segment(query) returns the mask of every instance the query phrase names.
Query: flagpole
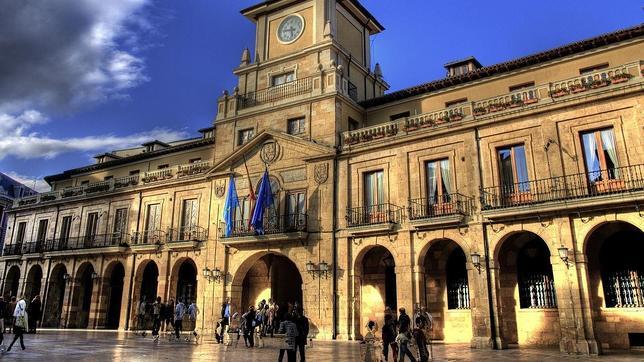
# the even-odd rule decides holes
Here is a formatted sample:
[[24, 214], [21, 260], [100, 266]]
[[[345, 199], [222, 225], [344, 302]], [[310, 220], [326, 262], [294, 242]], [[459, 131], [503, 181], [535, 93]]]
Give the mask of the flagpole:
[[253, 186], [248, 169], [246, 162], [245, 154], [244, 156], [243, 154], [243, 158], [245, 169], [250, 190], [250, 210], [248, 222], [248, 227], [250, 230], [252, 216], [254, 212], [256, 197], [256, 196], [254, 192]]

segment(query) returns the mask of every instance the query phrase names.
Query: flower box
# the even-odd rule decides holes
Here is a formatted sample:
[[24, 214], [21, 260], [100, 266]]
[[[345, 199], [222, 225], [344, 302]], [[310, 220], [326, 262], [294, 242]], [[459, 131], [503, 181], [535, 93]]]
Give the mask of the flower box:
[[489, 112], [494, 112], [501, 111], [506, 109], [506, 107], [505, 105], [497, 104], [493, 104], [488, 107]]
[[431, 120], [427, 120], [429, 121], [424, 121], [426, 122], [421, 123], [420, 127], [423, 128], [427, 128], [432, 127], [432, 126], [434, 122]]
[[615, 74], [611, 79], [611, 83], [613, 84], [617, 84], [627, 82], [632, 76], [631, 74], [627, 73], [622, 73], [618, 74]]
[[405, 131], [409, 132], [410, 131], [414, 131], [418, 129], [418, 127], [414, 125], [415, 126], [407, 126], [405, 127]]
[[566, 89], [558, 89], [560, 90], [551, 91], [550, 93], [550, 97], [555, 98], [561, 97], [569, 94], [569, 91]]
[[473, 109], [473, 113], [475, 116], [479, 116], [484, 115], [488, 112], [487, 111], [485, 108], [481, 107], [478, 107]]
[[576, 93], [580, 93], [586, 91], [587, 89], [585, 86], [581, 85], [574, 85], [570, 87], [570, 89], [571, 93], [576, 94]]
[[597, 193], [607, 193], [612, 192], [621, 191], [625, 189], [625, 184], [623, 180], [617, 179], [608, 179], [594, 182], [593, 185], [594, 191]]
[[540, 100], [537, 98], [529, 98], [524, 100], [523, 101], [524, 105], [533, 104], [538, 102]]
[[607, 86], [611, 84], [611, 82], [610, 81], [606, 79], [601, 79], [603, 80], [597, 80], [590, 83], [590, 88], [595, 89]]
[[449, 117], [449, 121], [455, 122], [453, 121], [459, 121], [463, 119], [463, 115], [461, 114], [451, 114]]
[[506, 195], [506, 202], [510, 205], [520, 205], [528, 203], [532, 201], [532, 194], [528, 191], [524, 191], [526, 192], [517, 192]]
[[521, 100], [517, 100], [510, 102], [508, 106], [510, 108], [517, 108], [523, 106], [524, 102]]
[[386, 131], [386, 136], [393, 136], [397, 134], [398, 132], [397, 128], [391, 128]]
[[377, 133], [372, 136], [372, 139], [377, 139], [384, 138], [385, 136], [385, 134], [381, 132]]

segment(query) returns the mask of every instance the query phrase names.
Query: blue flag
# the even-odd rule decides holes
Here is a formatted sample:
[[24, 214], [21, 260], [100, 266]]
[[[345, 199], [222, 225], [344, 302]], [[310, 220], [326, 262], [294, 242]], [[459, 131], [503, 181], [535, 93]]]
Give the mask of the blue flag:
[[223, 214], [223, 218], [226, 224], [224, 235], [226, 237], [230, 237], [234, 226], [235, 213], [238, 206], [238, 198], [235, 184], [233, 175], [230, 176], [228, 191], [224, 206]]
[[262, 179], [257, 197], [257, 200], [251, 221], [251, 224], [254, 228], [257, 234], [263, 235], [265, 231], [264, 228], [264, 221], [263, 223], [265, 209], [271, 206], [273, 202], [272, 192], [268, 172], [268, 170], [266, 170], [262, 178]]

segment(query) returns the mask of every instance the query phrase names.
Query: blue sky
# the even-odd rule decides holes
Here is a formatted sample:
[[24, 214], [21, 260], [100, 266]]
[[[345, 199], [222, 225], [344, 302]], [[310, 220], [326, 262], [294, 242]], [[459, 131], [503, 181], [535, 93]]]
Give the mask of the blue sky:
[[[72, 0], [20, 2], [0, 0], [0, 6], [9, 10], [0, 15], [0, 56], [0, 171], [24, 180], [33, 179], [90, 163], [92, 155], [115, 148], [137, 144], [148, 138], [169, 138], [196, 136], [196, 130], [210, 125], [216, 113], [216, 100], [223, 90], [234, 88], [235, 80], [231, 70], [239, 64], [242, 48], [254, 46], [254, 26], [238, 12], [258, 0], [112, 0], [100, 3], [93, 0]], [[373, 60], [381, 63], [386, 79], [394, 91], [444, 76], [443, 63], [474, 54], [485, 66], [618, 29], [642, 23], [642, 8], [634, 1], [620, 0], [610, 1], [588, 0], [583, 2], [546, 0], [541, 2], [480, 1], [440, 2], [415, 0], [395, 1], [362, 0], [364, 4], [388, 30], [373, 38]], [[34, 12], [47, 20], [34, 27]]]

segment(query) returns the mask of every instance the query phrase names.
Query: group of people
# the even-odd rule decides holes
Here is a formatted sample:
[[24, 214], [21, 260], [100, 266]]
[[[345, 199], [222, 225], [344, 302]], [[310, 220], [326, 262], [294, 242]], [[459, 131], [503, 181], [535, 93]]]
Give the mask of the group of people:
[[[26, 349], [24, 342], [24, 334], [29, 333], [36, 333], [36, 329], [42, 315], [40, 296], [36, 295], [28, 304], [24, 296], [17, 299], [15, 296], [11, 297], [9, 302], [5, 301], [3, 296], [0, 296], [0, 351], [3, 353], [11, 351], [14, 344], [19, 340], [22, 350]], [[7, 329], [15, 335], [5, 352], [4, 345], [4, 335]]]
[[180, 297], [176, 304], [172, 298], [167, 303], [163, 303], [161, 297], [157, 297], [152, 303], [148, 303], [144, 295], [137, 306], [137, 322], [135, 328], [134, 333], [145, 337], [149, 321], [153, 322], [151, 329], [153, 339], [156, 343], [159, 340], [161, 331], [168, 335], [170, 340], [175, 340], [180, 341], [184, 328], [184, 319], [191, 325], [187, 328], [190, 333], [185, 337], [185, 341], [191, 341], [193, 336], [197, 344], [199, 341], [199, 335], [196, 329], [196, 321], [199, 311], [195, 301], [186, 301], [187, 306]]
[[[425, 362], [432, 358], [430, 351], [427, 347], [429, 345], [431, 350], [431, 334], [433, 327], [433, 319], [430, 313], [423, 307], [417, 307], [412, 319], [406, 312], [405, 308], [400, 308], [398, 316], [392, 311], [390, 307], [386, 307], [382, 332], [382, 339], [384, 360], [388, 362], [389, 354], [389, 348], [391, 348], [394, 361], [403, 362], [406, 356], [413, 362], [419, 361]], [[376, 323], [370, 320], [368, 327], [369, 333], [373, 333], [375, 329]], [[417, 345], [417, 356], [414, 356], [412, 345]]]
[[309, 322], [302, 307], [296, 302], [287, 304], [286, 310], [280, 310], [279, 304], [271, 299], [261, 301], [257, 307], [251, 305], [245, 313], [231, 312], [230, 300], [226, 299], [222, 305], [221, 312], [221, 318], [217, 324], [215, 336], [217, 343], [225, 343], [226, 337], [228, 343], [232, 344], [235, 333], [238, 341], [242, 335], [246, 348], [263, 347], [263, 338], [269, 336], [274, 337], [275, 332], [284, 335], [284, 343], [280, 349], [279, 360], [280, 362], [286, 354], [288, 362], [296, 361], [298, 351], [300, 356], [300, 361], [305, 361], [305, 351], [309, 330]]

